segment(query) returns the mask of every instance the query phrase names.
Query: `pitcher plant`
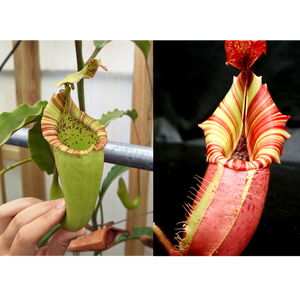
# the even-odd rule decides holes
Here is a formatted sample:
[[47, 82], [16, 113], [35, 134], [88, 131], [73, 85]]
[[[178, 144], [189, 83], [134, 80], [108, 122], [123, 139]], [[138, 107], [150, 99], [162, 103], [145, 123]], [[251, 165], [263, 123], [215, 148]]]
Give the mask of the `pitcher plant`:
[[226, 65], [231, 65], [242, 70], [238, 77], [233, 77], [233, 84], [223, 100], [211, 116], [199, 126], [204, 132], [206, 147], [208, 167], [196, 194], [192, 205], [190, 205], [187, 219], [183, 224], [182, 230], [175, 236], [179, 244], [174, 247], [158, 226], [154, 223], [154, 233], [170, 255], [220, 255], [240, 255], [248, 244], [256, 229], [262, 214], [270, 177], [270, 166], [272, 162], [280, 163], [280, 157], [283, 152], [283, 142], [290, 137], [286, 129], [286, 122], [291, 117], [281, 114], [271, 97], [266, 84], [262, 84], [262, 78], [255, 75], [250, 68], [262, 53], [266, 54], [266, 41], [225, 41], [225, 48], [227, 59]]
[[[71, 89], [69, 85], [54, 96], [45, 108], [41, 123], [42, 132], [44, 137], [53, 148], [55, 163], [61, 183], [64, 197], [66, 202], [66, 214], [61, 223], [63, 227], [71, 231], [76, 231], [87, 225], [92, 215], [98, 195], [100, 187], [103, 170], [104, 158], [104, 148], [107, 143], [107, 134], [102, 124], [77, 108], [70, 95]], [[56, 194], [52, 193], [51, 198], [59, 198], [63, 195], [59, 193]], [[52, 183], [58, 185], [57, 180]]]

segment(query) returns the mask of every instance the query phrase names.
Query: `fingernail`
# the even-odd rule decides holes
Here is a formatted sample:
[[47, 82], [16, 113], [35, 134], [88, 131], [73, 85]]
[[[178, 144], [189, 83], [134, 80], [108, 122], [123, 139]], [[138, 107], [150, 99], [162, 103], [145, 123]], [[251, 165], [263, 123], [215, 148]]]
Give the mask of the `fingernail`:
[[65, 201], [63, 198], [61, 202], [59, 202], [59, 204], [55, 207], [58, 209], [62, 209], [65, 205]]

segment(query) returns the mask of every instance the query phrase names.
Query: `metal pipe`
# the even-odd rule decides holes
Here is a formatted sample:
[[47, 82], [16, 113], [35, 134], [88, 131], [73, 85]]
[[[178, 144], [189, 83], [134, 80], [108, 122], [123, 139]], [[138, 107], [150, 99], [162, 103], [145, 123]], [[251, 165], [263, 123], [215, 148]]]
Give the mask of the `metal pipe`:
[[149, 147], [141, 146], [137, 145], [120, 143], [114, 142], [108, 142], [104, 149], [105, 153], [104, 161], [110, 163], [142, 169], [146, 170], [153, 171], [153, 149]]
[[[104, 162], [111, 163], [146, 170], [153, 171], [153, 148], [149, 147], [142, 146], [122, 143], [112, 142], [108, 142], [105, 148], [105, 153]], [[21, 128], [10, 137], [6, 144], [18, 146], [28, 148], [28, 128]]]
[[17, 131], [10, 137], [6, 143], [7, 144], [21, 147], [28, 148], [28, 133], [29, 129], [27, 128], [22, 128]]

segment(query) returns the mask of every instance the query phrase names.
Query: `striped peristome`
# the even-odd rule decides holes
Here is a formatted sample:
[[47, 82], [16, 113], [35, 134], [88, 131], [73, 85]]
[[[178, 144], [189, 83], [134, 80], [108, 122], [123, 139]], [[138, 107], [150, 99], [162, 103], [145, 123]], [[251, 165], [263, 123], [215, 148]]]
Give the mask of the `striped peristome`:
[[[53, 96], [44, 111], [44, 114], [42, 118], [41, 125], [43, 135], [50, 145], [64, 152], [74, 154], [88, 154], [94, 149], [98, 151], [103, 149], [107, 143], [107, 134], [103, 125], [97, 120], [92, 118], [84, 112], [77, 108], [70, 95], [70, 87], [66, 87], [57, 94]], [[75, 149], [78, 142], [83, 140], [84, 135], [89, 135], [91, 136], [90, 140], [85, 143], [81, 141], [81, 148], [85, 149]], [[65, 135], [69, 136], [64, 141], [62, 131], [66, 131]], [[73, 147], [70, 145], [72, 141]]]
[[[286, 129], [286, 122], [291, 117], [281, 114], [270, 95], [266, 84], [262, 84], [261, 77], [257, 77], [252, 71], [242, 71], [239, 76], [234, 78], [231, 88], [221, 103], [209, 119], [198, 126], [203, 129], [206, 141], [207, 155], [207, 161], [211, 163], [219, 163], [226, 167], [237, 170], [243, 171], [263, 168], [268, 166], [273, 162], [281, 163], [279, 158], [283, 151], [283, 142], [290, 137]], [[246, 161], [230, 158], [236, 147], [243, 132], [244, 129], [247, 142], [247, 150], [249, 154], [249, 161]]]

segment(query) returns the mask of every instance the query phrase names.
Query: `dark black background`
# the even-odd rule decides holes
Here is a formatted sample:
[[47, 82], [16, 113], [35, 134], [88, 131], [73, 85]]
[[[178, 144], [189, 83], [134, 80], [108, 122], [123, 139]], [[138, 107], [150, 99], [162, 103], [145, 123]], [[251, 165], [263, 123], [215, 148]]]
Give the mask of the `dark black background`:
[[[203, 137], [203, 132], [197, 125], [206, 120], [214, 111], [231, 87], [233, 76], [237, 76], [241, 71], [233, 67], [225, 65], [226, 57], [224, 46], [224, 41], [154, 41], [154, 153], [154, 220], [174, 244], [175, 229], [180, 227], [177, 223], [186, 219], [183, 206], [184, 202], [191, 202], [188, 198], [190, 187], [196, 187], [195, 175], [203, 176], [207, 165], [205, 161], [205, 147], [189, 143], [191, 140]], [[299, 177], [300, 163], [296, 158], [295, 161], [284, 162], [280, 165], [273, 163], [271, 167], [271, 179], [264, 210], [260, 223], [252, 239], [242, 255], [299, 255], [300, 233], [300, 182]], [[262, 82], [267, 83], [270, 94], [281, 112], [286, 115], [292, 115], [288, 123], [288, 128], [296, 129], [300, 127], [300, 81], [299, 77], [300, 55], [300, 41], [267, 41], [267, 55], [263, 54], [250, 69], [258, 76], [262, 76]], [[161, 117], [165, 117], [181, 135], [183, 143], [171, 143], [164, 141], [158, 135]], [[154, 247], [154, 255], [167, 255], [155, 238]], [[300, 142], [292, 136], [290, 140], [294, 143]]]

